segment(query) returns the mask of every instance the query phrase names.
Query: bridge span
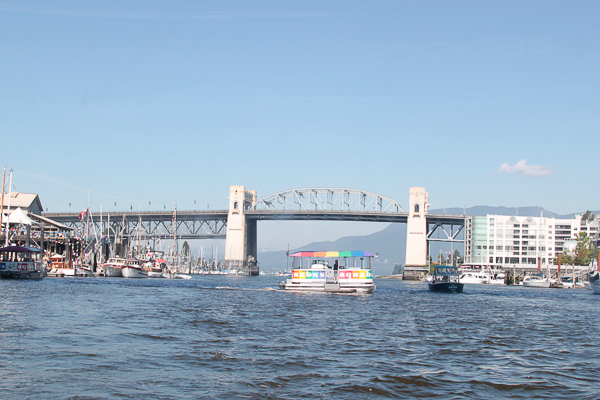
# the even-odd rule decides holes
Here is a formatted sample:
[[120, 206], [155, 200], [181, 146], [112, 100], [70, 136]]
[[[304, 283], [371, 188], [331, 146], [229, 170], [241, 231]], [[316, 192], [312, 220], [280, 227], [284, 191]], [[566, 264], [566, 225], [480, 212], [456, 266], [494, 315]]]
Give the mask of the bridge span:
[[[257, 264], [257, 221], [276, 220], [351, 221], [398, 223], [407, 223], [406, 266], [421, 269], [427, 265], [428, 245], [430, 241], [464, 242], [458, 236], [465, 226], [466, 216], [434, 214], [428, 214], [429, 201], [428, 194], [424, 188], [410, 188], [408, 212], [395, 200], [373, 193], [361, 190], [341, 188], [308, 188], [287, 190], [258, 199], [255, 191], [248, 190], [243, 186], [232, 186], [229, 192], [229, 210], [197, 211], [182, 210], [168, 211], [90, 213], [82, 218], [78, 213], [44, 213], [45, 216], [83, 233], [84, 229], [92, 234], [118, 239], [130, 240], [139, 236], [146, 240], [176, 238], [187, 240], [200, 239], [226, 239], [225, 263], [232, 268], [248, 268]], [[253, 267], [253, 273], [259, 271]]]

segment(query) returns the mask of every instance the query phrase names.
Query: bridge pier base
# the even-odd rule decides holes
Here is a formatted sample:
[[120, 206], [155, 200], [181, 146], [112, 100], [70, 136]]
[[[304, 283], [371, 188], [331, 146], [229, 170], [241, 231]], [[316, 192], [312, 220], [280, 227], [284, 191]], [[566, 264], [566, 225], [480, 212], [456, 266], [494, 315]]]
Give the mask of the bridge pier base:
[[[248, 275], [258, 275], [258, 268], [256, 264], [257, 248], [257, 227], [256, 220], [249, 220], [246, 218], [245, 211], [251, 208], [256, 202], [256, 191], [247, 191], [244, 186], [231, 186], [230, 189], [225, 252], [225, 267], [228, 269], [235, 269], [244, 271]], [[255, 268], [249, 268], [249, 264], [253, 264]]]

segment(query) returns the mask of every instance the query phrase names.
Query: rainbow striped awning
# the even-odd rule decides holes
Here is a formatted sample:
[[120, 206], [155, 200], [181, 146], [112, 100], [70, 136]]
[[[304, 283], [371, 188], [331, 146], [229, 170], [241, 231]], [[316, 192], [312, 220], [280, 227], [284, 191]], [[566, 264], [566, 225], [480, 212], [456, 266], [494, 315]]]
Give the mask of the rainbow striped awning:
[[301, 251], [289, 255], [292, 257], [331, 257], [335, 258], [346, 257], [374, 257], [374, 255], [370, 253], [362, 251]]

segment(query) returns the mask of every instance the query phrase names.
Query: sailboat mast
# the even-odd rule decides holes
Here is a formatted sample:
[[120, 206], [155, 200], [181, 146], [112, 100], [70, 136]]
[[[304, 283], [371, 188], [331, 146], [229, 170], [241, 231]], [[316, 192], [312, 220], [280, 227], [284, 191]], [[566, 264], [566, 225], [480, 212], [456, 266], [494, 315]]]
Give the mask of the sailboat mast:
[[[4, 199], [5, 179], [6, 171], [6, 167], [5, 165], [3, 172], [2, 194], [1, 197], [0, 216], [0, 231], [1, 229], [1, 228], [3, 220], [3, 213]], [[8, 234], [8, 233], [9, 232], [5, 233]]]
[[12, 175], [13, 171], [12, 169], [10, 170], [9, 181], [8, 204], [7, 209], [7, 216], [5, 236], [6, 240], [5, 241], [5, 246], [9, 246], [9, 220], [8, 216], [10, 216], [10, 205], [11, 201], [12, 181]]

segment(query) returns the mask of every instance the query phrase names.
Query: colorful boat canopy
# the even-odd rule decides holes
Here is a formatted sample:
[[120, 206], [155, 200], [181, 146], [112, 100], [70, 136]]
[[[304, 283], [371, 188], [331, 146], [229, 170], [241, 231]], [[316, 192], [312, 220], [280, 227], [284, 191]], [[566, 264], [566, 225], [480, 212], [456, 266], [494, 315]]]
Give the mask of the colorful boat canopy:
[[335, 258], [342, 257], [374, 257], [374, 255], [370, 253], [362, 251], [305, 251], [301, 251], [289, 255], [292, 257], [331, 257]]

